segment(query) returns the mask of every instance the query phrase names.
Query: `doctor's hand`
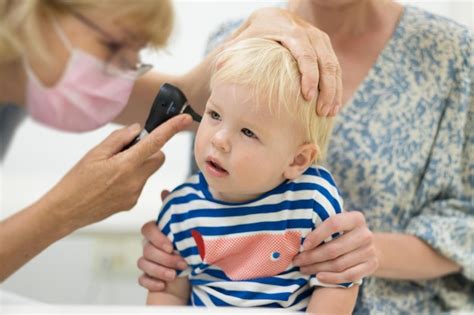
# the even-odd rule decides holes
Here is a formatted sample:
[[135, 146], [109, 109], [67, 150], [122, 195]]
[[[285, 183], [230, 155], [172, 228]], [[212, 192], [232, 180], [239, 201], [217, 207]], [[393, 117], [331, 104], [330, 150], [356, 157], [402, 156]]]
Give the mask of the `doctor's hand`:
[[242, 39], [253, 37], [261, 37], [278, 41], [290, 51], [297, 61], [299, 69], [302, 74], [301, 84], [304, 97], [309, 101], [317, 92], [319, 86], [319, 93], [317, 105], [317, 113], [321, 116], [335, 115], [340, 110], [342, 103], [342, 82], [341, 69], [328, 35], [287, 10], [276, 8], [264, 8], [256, 11], [232, 34], [230, 39], [224, 44], [224, 48]]
[[[350, 212], [344, 212], [331, 217], [324, 221], [313, 231], [307, 236], [303, 244], [304, 251], [295, 257], [293, 263], [300, 267], [301, 273], [315, 275], [320, 281], [333, 284], [356, 281], [375, 272], [379, 264], [372, 232], [368, 229], [363, 214], [358, 211], [352, 211]], [[324, 241], [336, 232], [343, 233], [343, 235], [325, 244]]]
[[134, 206], [147, 180], [164, 163], [164, 155], [160, 150], [169, 139], [178, 132], [190, 125], [191, 119], [190, 115], [180, 115], [168, 121], [159, 127], [138, 143], [125, 151], [121, 152], [122, 148], [131, 142], [140, 133], [141, 127], [137, 124], [115, 131], [101, 143], [87, 153], [65, 176], [44, 198], [56, 208], [62, 210], [63, 221], [69, 225], [69, 229], [73, 230], [102, 220], [120, 211], [128, 210]]

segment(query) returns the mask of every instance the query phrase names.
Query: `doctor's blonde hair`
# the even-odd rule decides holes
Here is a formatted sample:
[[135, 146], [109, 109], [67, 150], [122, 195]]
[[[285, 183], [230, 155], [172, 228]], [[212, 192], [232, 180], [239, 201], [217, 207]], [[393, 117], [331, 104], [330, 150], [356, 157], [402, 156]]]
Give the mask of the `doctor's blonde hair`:
[[131, 23], [134, 27], [134, 31], [152, 47], [161, 47], [165, 45], [173, 27], [173, 12], [171, 0], [141, 0], [137, 1], [131, 0], [0, 0], [0, 63], [11, 61], [21, 57], [27, 43], [33, 53], [46, 58], [48, 48], [44, 46], [41, 31], [45, 17], [62, 15], [72, 11], [78, 11], [97, 10], [103, 13], [104, 17], [118, 18]]
[[225, 83], [244, 85], [252, 88], [257, 96], [257, 106], [261, 106], [261, 102], [267, 104], [271, 113], [279, 115], [290, 115], [300, 121], [305, 131], [306, 142], [316, 144], [318, 151], [315, 162], [320, 162], [324, 160], [333, 124], [333, 117], [321, 117], [316, 114], [316, 107], [317, 95], [310, 101], [305, 100], [301, 92], [301, 75], [298, 68], [297, 62], [287, 48], [273, 40], [258, 38], [250, 38], [238, 42], [224, 49], [215, 59], [215, 67], [211, 79], [210, 86], [211, 90], [217, 81]]

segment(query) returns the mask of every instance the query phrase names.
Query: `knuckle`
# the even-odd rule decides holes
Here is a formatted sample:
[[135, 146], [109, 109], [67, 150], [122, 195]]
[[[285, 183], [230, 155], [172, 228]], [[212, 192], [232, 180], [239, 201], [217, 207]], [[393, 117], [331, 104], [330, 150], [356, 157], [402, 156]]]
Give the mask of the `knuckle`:
[[327, 60], [322, 66], [325, 71], [329, 73], [334, 74], [338, 73], [339, 69], [339, 65], [336, 61], [332, 60]]
[[143, 257], [141, 258], [144, 258], [148, 260], [150, 260], [153, 255], [154, 251], [154, 250], [153, 246], [149, 243], [147, 243], [143, 248]]
[[354, 220], [360, 225], [365, 225], [365, 216], [359, 211], [353, 211], [352, 214], [353, 212]]
[[373, 234], [370, 230], [366, 229], [364, 229], [362, 233], [362, 240], [364, 244], [368, 244], [372, 243], [373, 239]]
[[316, 58], [316, 57], [308, 53], [304, 52], [295, 57], [295, 58], [299, 64], [303, 65], [312, 64], [316, 64], [317, 59]]
[[340, 230], [340, 225], [336, 217], [330, 217], [327, 222], [329, 229], [333, 232], [339, 232]]
[[333, 262], [333, 269], [337, 272], [341, 272], [345, 270], [345, 265], [343, 261], [339, 259]]
[[330, 38], [328, 34], [322, 31], [320, 31], [319, 34], [320, 37], [323, 41], [330, 42]]
[[356, 281], [362, 277], [353, 270], [351, 269], [345, 272], [346, 276], [345, 278], [349, 281], [352, 282]]
[[376, 254], [376, 250], [374, 246], [369, 246], [367, 250], [367, 254], [366, 252], [367, 257], [371, 258], [372, 260], [376, 260], [377, 258]]
[[339, 251], [339, 246], [336, 244], [331, 244], [331, 246], [328, 246], [326, 250], [327, 254], [327, 256], [329, 259], [333, 259], [337, 257], [338, 257]]
[[126, 210], [131, 210], [137, 203], [138, 198], [137, 198], [133, 196], [128, 198], [127, 199], [124, 203], [124, 206]]

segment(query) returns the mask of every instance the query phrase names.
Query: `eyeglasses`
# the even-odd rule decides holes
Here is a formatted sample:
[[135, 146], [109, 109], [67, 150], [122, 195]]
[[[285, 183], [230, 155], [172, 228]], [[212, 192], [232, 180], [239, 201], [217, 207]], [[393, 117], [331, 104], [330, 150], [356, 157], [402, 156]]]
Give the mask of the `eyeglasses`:
[[76, 11], [70, 10], [70, 13], [81, 22], [98, 33], [107, 40], [106, 44], [111, 53], [110, 57], [108, 58], [106, 66], [104, 70], [107, 74], [115, 76], [117, 75], [122, 76], [126, 76], [134, 78], [140, 77], [153, 68], [152, 64], [143, 63], [139, 57], [136, 63], [131, 62], [125, 55], [125, 51], [128, 47], [123, 43], [115, 39], [112, 35], [84, 16]]

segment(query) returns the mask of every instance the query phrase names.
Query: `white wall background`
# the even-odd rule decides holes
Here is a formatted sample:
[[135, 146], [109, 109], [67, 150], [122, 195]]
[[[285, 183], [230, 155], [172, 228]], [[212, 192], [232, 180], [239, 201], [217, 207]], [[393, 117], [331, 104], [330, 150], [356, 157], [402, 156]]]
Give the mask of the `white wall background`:
[[[168, 157], [165, 165], [148, 182], [136, 207], [129, 212], [118, 214], [105, 221], [83, 229], [53, 245], [2, 284], [2, 288], [43, 302], [65, 304], [143, 304], [147, 292], [137, 285], [138, 270], [135, 263], [141, 253], [139, 229], [143, 223], [156, 217], [161, 202], [159, 197], [162, 189], [174, 187], [185, 179], [188, 173], [188, 158], [191, 146], [189, 134], [180, 134], [169, 142], [164, 150]], [[1, 209], [3, 218], [28, 205], [37, 199], [55, 184], [67, 170], [93, 146], [99, 142], [118, 126], [111, 125], [90, 133], [80, 135], [64, 134], [43, 127], [28, 119], [21, 127], [14, 139], [0, 172]], [[176, 17], [176, 29], [167, 51], [150, 57], [159, 71], [178, 74], [187, 71], [199, 62], [202, 57], [207, 37], [215, 27], [225, 20], [246, 16], [255, 8], [271, 5], [273, 1], [175, 1]], [[403, 1], [452, 18], [473, 28], [474, 1], [426, 1]]]

